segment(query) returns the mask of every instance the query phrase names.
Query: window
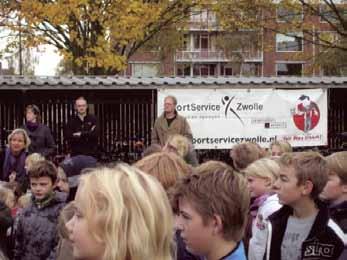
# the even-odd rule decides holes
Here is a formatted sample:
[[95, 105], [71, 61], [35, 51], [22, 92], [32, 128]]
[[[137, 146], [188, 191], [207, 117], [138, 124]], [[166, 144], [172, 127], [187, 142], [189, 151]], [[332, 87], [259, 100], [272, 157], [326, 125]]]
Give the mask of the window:
[[221, 74], [221, 76], [232, 76], [233, 74], [233, 69], [231, 65], [227, 65], [221, 64], [220, 68]]
[[244, 76], [260, 76], [261, 74], [261, 64], [259, 63], [243, 63], [241, 69], [241, 74]]
[[286, 52], [303, 51], [303, 34], [301, 33], [288, 33], [288, 35], [280, 34], [276, 34], [276, 51], [279, 52]]
[[290, 7], [278, 6], [276, 12], [277, 10], [277, 21], [280, 22], [285, 22], [302, 21], [303, 19], [303, 10], [301, 5], [299, 6], [292, 6]]
[[276, 63], [276, 68], [277, 76], [302, 76], [302, 72], [303, 64], [299, 63], [278, 63], [277, 65]]
[[193, 71], [193, 76], [215, 76], [217, 74], [216, 71], [216, 64], [194, 64]]
[[191, 68], [189, 64], [177, 64], [177, 71], [176, 75], [179, 76], [190, 76], [191, 74], [190, 75], [191, 71], [190, 73]]
[[210, 10], [206, 10], [196, 9], [198, 10], [193, 10], [191, 14], [190, 21], [194, 23], [203, 23], [212, 25], [216, 23], [216, 13]]
[[139, 77], [151, 77], [158, 76], [159, 72], [159, 64], [143, 63], [139, 63], [137, 64], [133, 64], [132, 67], [132, 76]]
[[340, 23], [339, 20], [338, 16], [339, 14], [342, 18], [342, 20], [345, 20], [347, 15], [347, 11], [341, 7], [340, 7], [338, 3], [335, 3], [336, 11], [334, 10], [329, 6], [325, 4], [321, 4], [319, 8], [320, 23], [321, 22], [327, 22], [327, 20], [332, 23]]
[[196, 34], [192, 37], [194, 37], [194, 49], [197, 50], [203, 49], [205, 50], [209, 49], [209, 38], [208, 34]]
[[182, 46], [183, 44], [182, 48], [183, 46], [182, 50], [190, 50], [190, 36], [188, 34], [184, 34], [183, 37]]

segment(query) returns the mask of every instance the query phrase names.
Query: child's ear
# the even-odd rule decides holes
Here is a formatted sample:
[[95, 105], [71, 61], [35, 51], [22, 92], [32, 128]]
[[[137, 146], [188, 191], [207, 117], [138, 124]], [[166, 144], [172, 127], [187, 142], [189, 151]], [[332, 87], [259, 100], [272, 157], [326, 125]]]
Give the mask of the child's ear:
[[311, 194], [311, 193], [313, 189], [313, 185], [312, 181], [308, 180], [302, 185], [303, 187], [302, 193], [303, 195], [307, 195]]
[[216, 235], [222, 233], [223, 229], [223, 222], [220, 216], [216, 214], [215, 213], [212, 219], [213, 229], [213, 234]]

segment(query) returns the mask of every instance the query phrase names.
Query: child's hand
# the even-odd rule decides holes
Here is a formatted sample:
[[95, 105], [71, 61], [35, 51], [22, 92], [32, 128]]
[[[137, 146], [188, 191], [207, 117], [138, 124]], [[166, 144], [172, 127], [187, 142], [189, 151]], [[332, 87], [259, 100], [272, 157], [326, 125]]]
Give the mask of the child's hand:
[[16, 179], [16, 173], [14, 170], [9, 176], [9, 181], [10, 183], [14, 183]]

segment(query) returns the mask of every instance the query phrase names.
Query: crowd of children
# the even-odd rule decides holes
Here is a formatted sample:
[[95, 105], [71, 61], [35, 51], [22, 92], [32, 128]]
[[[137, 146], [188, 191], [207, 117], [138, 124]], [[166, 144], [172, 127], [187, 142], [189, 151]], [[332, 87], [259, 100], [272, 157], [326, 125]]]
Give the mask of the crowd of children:
[[[316, 152], [293, 152], [287, 142], [274, 142], [268, 151], [253, 143], [244, 143], [234, 146], [231, 151], [232, 165], [217, 161], [208, 161], [199, 165], [194, 151], [187, 138], [176, 135], [170, 137], [164, 147], [154, 146], [147, 149], [143, 158], [132, 165], [121, 163], [101, 165], [88, 156], [69, 159], [56, 166], [39, 154], [32, 154], [19, 161], [24, 170], [19, 179], [6, 176], [0, 184], [0, 259], [31, 260], [55, 259], [62, 260], [78, 259], [101, 260], [259, 260], [265, 259], [280, 260], [347, 259], [347, 151], [334, 153], [325, 158]], [[20, 154], [31, 141], [19, 130], [9, 138], [12, 149]], [[7, 155], [6, 165], [11, 166], [12, 155]], [[11, 138], [23, 138], [15, 143]]]

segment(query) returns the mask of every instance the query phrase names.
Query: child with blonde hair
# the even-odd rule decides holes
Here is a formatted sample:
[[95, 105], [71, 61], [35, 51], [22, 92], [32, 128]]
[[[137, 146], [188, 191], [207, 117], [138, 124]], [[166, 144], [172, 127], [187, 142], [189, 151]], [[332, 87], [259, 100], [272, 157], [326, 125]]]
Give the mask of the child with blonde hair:
[[14, 191], [10, 189], [5, 187], [0, 186], [0, 201], [2, 201], [8, 208], [13, 209], [15, 207], [16, 201]]
[[57, 230], [58, 228], [59, 240], [59, 241], [57, 249], [57, 255], [56, 260], [73, 260], [73, 249], [71, 241], [69, 239], [69, 233], [66, 227], [66, 223], [72, 218], [75, 213], [75, 207], [74, 202], [71, 202], [65, 206], [62, 210], [59, 216]]
[[285, 141], [278, 141], [276, 140], [270, 144], [270, 148], [271, 156], [275, 156], [276, 157], [280, 156], [284, 153], [288, 152], [292, 152], [292, 148], [289, 142]]
[[267, 158], [262, 158], [252, 163], [243, 171], [248, 181], [248, 185], [253, 201], [250, 207], [250, 212], [248, 224], [246, 232], [245, 244], [248, 244], [247, 241], [250, 237], [248, 254], [249, 260], [263, 259], [266, 245], [265, 244], [267, 234], [265, 230], [269, 216], [276, 211], [281, 208], [281, 204], [279, 202], [278, 197], [273, 190], [273, 183], [277, 180], [279, 173], [279, 165], [274, 160]]
[[[38, 153], [33, 153], [29, 155], [28, 155], [25, 160], [25, 165], [24, 167], [27, 174], [34, 165], [38, 162], [46, 160], [45, 159], [45, 157]], [[30, 188], [28, 175], [26, 175], [26, 177], [23, 186], [23, 192], [29, 192], [30, 194]]]
[[163, 146], [163, 151], [172, 152], [173, 152], [177, 154], [182, 158], [189, 164], [193, 166], [197, 166], [198, 165], [198, 161], [196, 153], [191, 143], [187, 137], [177, 134], [169, 136], [169, 137], [164, 147]]
[[161, 145], [157, 144], [152, 144], [146, 148], [143, 152], [142, 154], [142, 158], [143, 158], [150, 155], [155, 153], [157, 152], [161, 152], [162, 150], [162, 149]]
[[125, 164], [119, 164], [113, 168], [101, 168], [93, 169], [81, 177], [75, 200], [76, 211], [73, 217], [66, 225], [69, 232], [69, 236], [73, 244], [73, 254], [76, 259], [122, 260], [141, 260], [145, 259], [158, 260], [171, 260], [171, 242], [173, 238], [173, 216], [167, 196], [163, 188], [155, 178], [135, 168]]
[[31, 154], [26, 157], [25, 164], [25, 168], [27, 172], [32, 168], [35, 163], [41, 161], [45, 160], [45, 157], [38, 153], [33, 153]]
[[187, 155], [189, 147], [189, 140], [185, 137], [181, 135], [180, 135], [177, 134], [169, 136], [169, 137], [164, 147], [164, 151], [166, 149], [170, 151], [176, 152], [177, 154], [183, 158]]
[[163, 185], [164, 189], [167, 190], [175, 185], [178, 179], [191, 173], [192, 168], [186, 164], [182, 158], [177, 155], [173, 153], [163, 152], [158, 152], [160, 153], [155, 153], [144, 158], [134, 164], [138, 168], [144, 172], [157, 178], [159, 182]]
[[28, 207], [31, 203], [31, 194], [27, 193], [28, 194], [25, 194], [19, 197], [17, 201], [17, 206], [20, 210], [21, 209]]
[[[148, 174], [157, 178], [167, 192], [170, 199], [172, 194], [172, 189], [175, 185], [179, 179], [190, 174], [193, 170], [190, 166], [185, 163], [183, 159], [174, 153], [168, 152], [159, 152], [146, 157], [134, 164], [138, 168]], [[176, 260], [190, 260], [199, 259], [198, 257], [191, 254], [185, 250], [185, 245], [178, 231], [176, 231], [175, 236], [177, 251]], [[173, 203], [172, 207], [175, 218], [177, 220], [178, 210]]]

